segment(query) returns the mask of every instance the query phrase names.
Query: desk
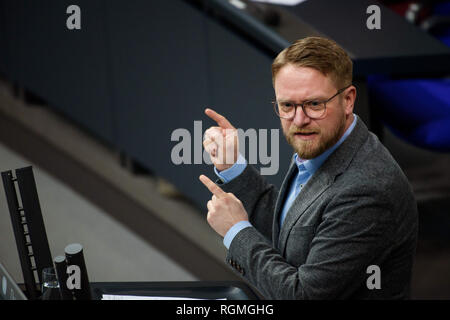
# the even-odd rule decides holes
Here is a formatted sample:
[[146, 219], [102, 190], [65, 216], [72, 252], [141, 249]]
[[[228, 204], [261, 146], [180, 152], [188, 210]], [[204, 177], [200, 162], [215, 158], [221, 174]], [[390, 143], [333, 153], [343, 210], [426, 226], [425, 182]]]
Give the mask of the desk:
[[153, 296], [160, 296], [181, 297], [205, 299], [221, 299], [225, 298], [228, 300], [259, 300], [257, 296], [245, 283], [232, 281], [197, 281], [193, 282], [95, 282], [91, 283], [91, 288], [93, 295], [93, 299], [100, 300], [103, 294], [128, 295]]

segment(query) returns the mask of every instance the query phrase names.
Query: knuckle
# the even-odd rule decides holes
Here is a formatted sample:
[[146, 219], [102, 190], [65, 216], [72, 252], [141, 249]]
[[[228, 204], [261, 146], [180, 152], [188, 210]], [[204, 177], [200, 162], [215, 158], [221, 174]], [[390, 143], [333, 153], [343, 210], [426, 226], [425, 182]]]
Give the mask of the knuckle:
[[213, 128], [209, 134], [211, 136], [209, 137], [218, 138], [222, 136], [222, 133], [220, 129], [218, 128]]
[[230, 200], [235, 199], [235, 197], [233, 193], [227, 193], [226, 196], [227, 194], [227, 198], [230, 202]]

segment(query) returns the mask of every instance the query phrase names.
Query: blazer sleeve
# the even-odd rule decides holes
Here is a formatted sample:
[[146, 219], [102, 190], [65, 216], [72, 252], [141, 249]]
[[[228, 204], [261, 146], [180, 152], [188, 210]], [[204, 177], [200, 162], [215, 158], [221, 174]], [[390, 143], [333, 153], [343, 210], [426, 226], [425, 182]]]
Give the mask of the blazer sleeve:
[[[307, 259], [303, 265], [291, 265], [283, 257], [255, 228], [247, 228], [238, 233], [231, 244], [226, 258], [229, 263], [236, 266], [240, 273], [267, 298], [274, 299], [326, 299], [347, 298], [367, 280], [366, 268], [373, 263], [375, 257], [380, 257], [387, 253], [392, 244], [391, 236], [395, 227], [391, 211], [392, 207], [379, 195], [356, 188], [352, 192], [338, 195], [329, 202], [323, 213], [323, 218], [316, 228]], [[302, 238], [291, 232], [289, 241], [301, 242]]]
[[243, 204], [249, 216], [250, 223], [265, 237], [271, 240], [272, 238], [272, 234], [273, 214], [278, 193], [277, 188], [273, 185], [268, 183], [252, 165], [248, 164], [243, 172], [237, 177], [227, 183], [223, 183], [219, 180], [215, 182], [226, 192], [233, 193]]

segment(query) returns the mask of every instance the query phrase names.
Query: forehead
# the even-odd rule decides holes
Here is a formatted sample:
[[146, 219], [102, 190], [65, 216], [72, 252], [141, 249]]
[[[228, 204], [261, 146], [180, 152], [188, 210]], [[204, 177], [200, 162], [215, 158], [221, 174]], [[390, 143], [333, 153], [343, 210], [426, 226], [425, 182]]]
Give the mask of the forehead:
[[307, 67], [300, 67], [289, 64], [280, 69], [275, 79], [274, 84], [275, 93], [278, 99], [298, 101], [313, 98], [324, 98], [335, 91], [333, 83], [329, 76], [326, 76], [319, 71], [315, 69]]

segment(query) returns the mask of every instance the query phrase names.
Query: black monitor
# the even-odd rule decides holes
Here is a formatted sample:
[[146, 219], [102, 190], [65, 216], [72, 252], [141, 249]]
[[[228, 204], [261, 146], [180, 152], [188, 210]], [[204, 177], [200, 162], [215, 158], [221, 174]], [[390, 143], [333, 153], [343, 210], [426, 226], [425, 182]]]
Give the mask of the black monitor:
[[0, 262], [0, 300], [27, 300], [27, 298], [14, 280], [6, 270], [4, 266]]

